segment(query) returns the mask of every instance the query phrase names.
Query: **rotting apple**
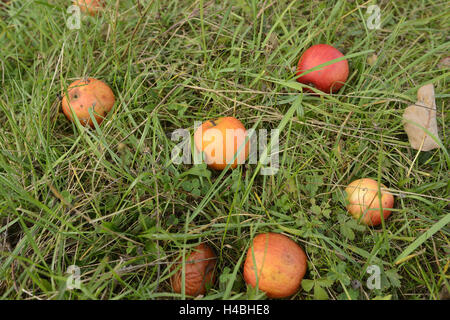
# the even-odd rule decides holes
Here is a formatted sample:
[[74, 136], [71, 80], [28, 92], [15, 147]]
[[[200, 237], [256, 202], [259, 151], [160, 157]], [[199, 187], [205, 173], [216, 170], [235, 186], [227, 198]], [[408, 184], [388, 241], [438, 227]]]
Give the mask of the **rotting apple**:
[[381, 194], [379, 194], [378, 182], [369, 178], [365, 178], [356, 180], [349, 184], [345, 190], [347, 197], [346, 196], [347, 204], [347, 210], [354, 218], [359, 219], [365, 224], [371, 226], [376, 226], [381, 223], [380, 202], [380, 195], [383, 215], [383, 219], [386, 219], [391, 215], [391, 209], [394, 205], [394, 196], [385, 190], [387, 188], [382, 184], [380, 184]]
[[[195, 247], [185, 262], [185, 294], [194, 297], [202, 294], [203, 296], [206, 292], [206, 286], [214, 283], [215, 277], [214, 269], [215, 269], [217, 258], [214, 252], [208, 245], [202, 243]], [[179, 266], [179, 270], [172, 276], [170, 280], [173, 291], [177, 293], [181, 293], [182, 285], [182, 268], [177, 264]], [[181, 259], [177, 261], [181, 263]]]
[[109, 86], [102, 81], [94, 78], [85, 78], [77, 80], [69, 85], [67, 92], [62, 99], [62, 110], [63, 112], [69, 120], [73, 121], [71, 109], [77, 117], [82, 125], [87, 125], [87, 124], [93, 128], [94, 124], [90, 117], [89, 110], [93, 108], [94, 117], [99, 125], [102, 122], [107, 113], [112, 109], [115, 99], [113, 92]]
[[81, 10], [82, 11], [89, 14], [89, 15], [93, 16], [100, 12], [105, 6], [105, 1], [103, 0], [73, 0], [73, 4], [79, 6]]
[[[218, 119], [205, 121], [201, 126], [197, 128], [194, 134], [194, 142], [197, 150], [205, 155], [205, 161], [207, 165], [216, 170], [221, 170], [225, 169], [227, 165], [231, 163], [231, 168], [236, 168], [238, 164], [244, 163], [249, 154], [250, 145], [249, 141], [243, 146], [247, 136], [247, 132], [241, 121], [233, 117], [223, 117]], [[233, 159], [238, 151], [240, 152], [233, 163]]]
[[[303, 75], [303, 73], [317, 66], [339, 58], [344, 56], [341, 52], [332, 46], [327, 44], [317, 44], [307, 49], [300, 58], [297, 68], [297, 81], [301, 83], [309, 85], [318, 89], [326, 93], [335, 93], [344, 85], [348, 77], [349, 71], [348, 60], [342, 60]], [[305, 90], [311, 92], [307, 87]]]
[[253, 240], [252, 246], [248, 249], [246, 259], [244, 265], [244, 278], [245, 282], [253, 287], [257, 286], [260, 290], [264, 291], [269, 298], [284, 298], [293, 295], [299, 288], [307, 269], [307, 258], [305, 253], [301, 247], [295, 242], [286, 236], [276, 233], [264, 233], [256, 236]]

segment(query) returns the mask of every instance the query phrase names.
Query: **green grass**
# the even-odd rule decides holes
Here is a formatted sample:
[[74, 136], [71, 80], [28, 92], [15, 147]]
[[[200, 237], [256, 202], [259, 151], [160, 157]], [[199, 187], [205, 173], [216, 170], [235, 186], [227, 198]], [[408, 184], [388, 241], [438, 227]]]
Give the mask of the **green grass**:
[[[242, 276], [243, 258], [253, 235], [264, 231], [283, 232], [305, 249], [309, 263], [303, 286], [291, 299], [437, 299], [449, 288], [449, 185], [448, 126], [449, 69], [438, 68], [439, 60], [449, 55], [449, 7], [445, 1], [376, 1], [381, 9], [381, 30], [369, 30], [366, 25], [368, 1], [264, 1], [250, 0], [108, 1], [108, 11], [97, 17], [83, 16], [80, 31], [66, 28], [68, 0], [14, 1], [0, 8], [0, 293], [1, 299], [178, 299], [186, 296], [172, 293], [169, 281], [172, 262], [199, 242], [206, 242], [218, 253], [217, 279], [203, 299], [239, 299], [264, 298], [263, 294], [247, 289]], [[171, 132], [182, 127], [193, 133], [194, 122], [227, 115], [239, 118], [247, 128], [280, 129], [280, 170], [274, 176], [259, 175], [261, 166], [249, 163], [227, 173], [213, 172], [201, 165], [173, 164], [170, 154], [176, 143], [170, 140]], [[349, 57], [350, 73], [348, 83], [338, 94], [321, 96], [301, 95], [300, 85], [293, 81], [296, 64], [304, 49], [316, 43], [330, 43]], [[58, 95], [74, 80], [84, 76], [100, 78], [111, 86], [117, 99], [113, 110], [100, 126], [90, 131], [67, 121], [61, 112]], [[394, 214], [379, 228], [360, 226], [345, 212], [344, 187], [356, 178], [371, 177], [384, 183], [396, 195]], [[435, 85], [439, 132], [444, 149], [418, 153], [410, 147], [401, 122], [403, 110], [416, 101], [417, 88], [429, 82]], [[381, 289], [368, 290], [366, 268], [374, 263], [382, 267]], [[80, 267], [82, 284], [79, 290], [66, 289], [67, 269], [72, 264]], [[375, 52], [379, 57], [372, 67], [366, 60]], [[354, 290], [352, 280], [361, 281], [362, 287]]]

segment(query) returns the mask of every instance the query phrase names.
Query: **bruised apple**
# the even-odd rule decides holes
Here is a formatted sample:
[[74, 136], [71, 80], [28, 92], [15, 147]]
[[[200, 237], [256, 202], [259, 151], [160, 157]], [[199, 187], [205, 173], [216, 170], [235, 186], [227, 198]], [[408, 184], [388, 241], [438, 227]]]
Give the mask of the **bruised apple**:
[[258, 286], [259, 290], [264, 291], [269, 298], [284, 298], [293, 295], [299, 288], [307, 268], [307, 258], [305, 253], [301, 247], [289, 238], [281, 234], [273, 233], [264, 233], [256, 236], [253, 241], [252, 246], [248, 249], [246, 259], [244, 265], [244, 281], [254, 287]]
[[102, 122], [107, 113], [112, 109], [115, 99], [114, 95], [110, 87], [102, 81], [94, 78], [89, 78], [85, 79], [80, 79], [69, 85], [67, 92], [62, 99], [62, 110], [63, 112], [69, 120], [73, 121], [71, 109], [77, 117], [82, 125], [88, 125], [94, 128], [94, 124], [90, 116], [89, 109], [93, 109], [94, 116], [98, 124]]
[[379, 190], [377, 181], [369, 178], [365, 178], [356, 180], [349, 184], [345, 190], [347, 197], [347, 210], [354, 218], [359, 219], [365, 224], [371, 226], [376, 226], [381, 223], [380, 204], [380, 196], [381, 200], [382, 210], [384, 219], [386, 219], [390, 216], [394, 203], [394, 196], [388, 192], [383, 190], [387, 188], [382, 184], [380, 184], [381, 194], [378, 193]]
[[[194, 141], [196, 148], [199, 152], [203, 152], [207, 165], [216, 170], [223, 170], [227, 165], [231, 163], [231, 168], [236, 168], [238, 164], [244, 163], [248, 156], [250, 146], [248, 140], [245, 146], [243, 145], [247, 136], [247, 132], [243, 124], [237, 119], [233, 117], [223, 117], [216, 120], [208, 120], [198, 127], [194, 134]], [[234, 162], [233, 159], [238, 151], [240, 151]], [[241, 150], [238, 149], [242, 146]]]
[[[297, 68], [297, 81], [301, 83], [309, 85], [318, 89], [326, 93], [336, 93], [344, 84], [348, 77], [349, 71], [348, 62], [346, 59], [321, 68], [301, 76], [302, 73], [327, 62], [344, 56], [341, 52], [332, 46], [325, 44], [318, 44], [307, 49], [300, 58]], [[306, 89], [307, 92], [312, 90]]]
[[104, 0], [73, 0], [73, 4], [79, 6], [81, 10], [82, 11], [89, 14], [89, 15], [93, 16], [99, 12], [104, 8], [105, 4]]
[[[214, 271], [217, 258], [212, 249], [207, 245], [202, 243], [194, 248], [193, 251], [186, 260], [185, 269], [185, 294], [191, 296], [197, 296], [206, 292], [206, 285], [214, 283], [215, 276]], [[174, 292], [181, 293], [182, 285], [182, 268], [180, 264], [179, 270], [171, 277], [171, 285]], [[181, 264], [181, 259], [179, 261]]]

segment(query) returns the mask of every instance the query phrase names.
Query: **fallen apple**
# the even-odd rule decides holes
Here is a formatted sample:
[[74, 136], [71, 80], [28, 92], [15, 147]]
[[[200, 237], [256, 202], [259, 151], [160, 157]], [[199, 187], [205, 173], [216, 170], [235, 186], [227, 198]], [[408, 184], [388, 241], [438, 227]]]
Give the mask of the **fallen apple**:
[[85, 13], [87, 13], [92, 16], [96, 15], [98, 13], [104, 8], [105, 4], [104, 0], [73, 0], [73, 4], [79, 6], [81, 11]]
[[383, 184], [380, 184], [381, 194], [379, 194], [378, 182], [369, 178], [365, 178], [356, 180], [349, 184], [345, 190], [347, 197], [347, 210], [354, 218], [359, 219], [365, 224], [371, 226], [376, 226], [381, 223], [380, 202], [380, 195], [383, 215], [384, 219], [386, 219], [390, 216], [394, 203], [394, 196], [390, 193], [382, 189], [387, 189]]
[[62, 99], [62, 110], [63, 112], [69, 120], [73, 121], [71, 109], [77, 117], [82, 125], [88, 125], [94, 128], [94, 124], [90, 116], [89, 109], [93, 109], [94, 116], [98, 124], [102, 122], [107, 113], [111, 110], [115, 102], [115, 98], [113, 93], [109, 86], [102, 81], [92, 78], [88, 78], [86, 79], [80, 79], [70, 84], [66, 95], [65, 93]]
[[[223, 170], [227, 165], [231, 163], [231, 168], [236, 168], [238, 164], [244, 163], [248, 156], [250, 145], [248, 140], [245, 146], [243, 145], [247, 136], [247, 132], [243, 124], [237, 119], [233, 117], [223, 117], [216, 120], [209, 120], [205, 122], [198, 128], [194, 134], [194, 142], [197, 150], [205, 155], [205, 161], [209, 167], [218, 170]], [[240, 151], [234, 162], [233, 159], [238, 151]], [[241, 150], [238, 149], [243, 146]]]
[[[194, 297], [206, 293], [206, 285], [210, 285], [214, 282], [215, 276], [214, 271], [217, 259], [216, 255], [208, 245], [202, 243], [194, 248], [193, 251], [185, 261], [185, 294]], [[173, 291], [177, 293], [181, 293], [182, 285], [182, 269], [179, 263], [176, 265], [180, 269], [172, 276], [170, 280]], [[181, 259], [177, 262], [181, 263]]]
[[245, 282], [253, 287], [257, 286], [260, 290], [264, 291], [269, 298], [284, 298], [293, 295], [299, 288], [307, 268], [307, 258], [305, 253], [301, 247], [289, 238], [281, 234], [275, 233], [264, 233], [256, 236], [253, 240], [252, 246], [248, 249], [246, 259], [244, 265], [244, 278]]
[[[325, 44], [317, 44], [307, 49], [300, 58], [297, 68], [297, 81], [304, 84], [314, 87], [326, 93], [335, 93], [344, 85], [348, 77], [349, 72], [348, 61], [344, 60], [334, 63], [303, 75], [303, 73], [313, 68], [330, 61], [344, 56], [341, 52], [332, 46]], [[305, 91], [311, 91], [307, 87]]]

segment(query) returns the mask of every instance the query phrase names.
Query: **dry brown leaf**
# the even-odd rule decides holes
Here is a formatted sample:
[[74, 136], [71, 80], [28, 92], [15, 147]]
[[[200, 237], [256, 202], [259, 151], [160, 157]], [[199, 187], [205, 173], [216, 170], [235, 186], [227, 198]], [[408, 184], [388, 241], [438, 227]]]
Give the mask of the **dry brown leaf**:
[[436, 117], [436, 109], [434, 88], [433, 83], [420, 87], [417, 94], [418, 100], [415, 105], [412, 105], [406, 108], [403, 117], [403, 121], [404, 129], [408, 136], [411, 147], [417, 150], [427, 151], [438, 148], [439, 146], [422, 128], [426, 128], [435, 138], [439, 139]]

